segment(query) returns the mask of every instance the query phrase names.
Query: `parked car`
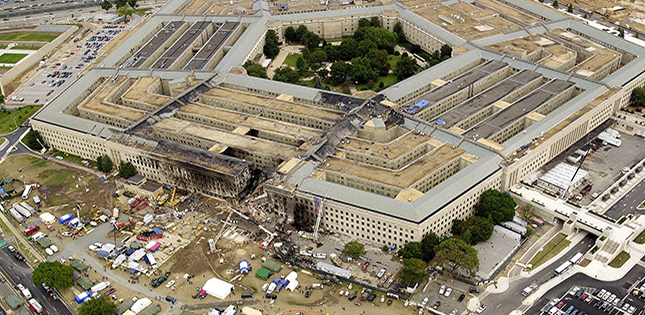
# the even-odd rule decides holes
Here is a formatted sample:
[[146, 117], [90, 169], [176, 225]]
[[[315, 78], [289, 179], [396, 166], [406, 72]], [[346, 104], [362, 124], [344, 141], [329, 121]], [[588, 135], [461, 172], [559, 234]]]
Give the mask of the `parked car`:
[[439, 294], [442, 295], [445, 293], [446, 287], [447, 286], [443, 285], [440, 287]]
[[364, 271], [370, 266], [370, 262], [365, 262], [362, 267], [363, 272]]
[[449, 297], [452, 291], [452, 288], [447, 288], [444, 295], [446, 296], [444, 297]]

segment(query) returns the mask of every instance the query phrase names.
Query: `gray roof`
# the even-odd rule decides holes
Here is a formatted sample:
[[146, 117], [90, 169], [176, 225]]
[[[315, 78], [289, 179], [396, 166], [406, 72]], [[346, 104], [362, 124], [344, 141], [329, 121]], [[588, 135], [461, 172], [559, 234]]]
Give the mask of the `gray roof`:
[[67, 31], [70, 27], [73, 27], [70, 25], [39, 25], [33, 30], [36, 31], [40, 31], [59, 32], [63, 32]]
[[273, 81], [250, 76], [231, 74], [227, 74], [222, 77], [222, 82], [228, 84], [243, 87], [252, 87], [255, 89], [266, 91], [279, 94], [287, 94], [299, 98], [313, 101], [317, 97], [320, 90], [308, 87], [307, 86], [295, 85], [277, 81]]

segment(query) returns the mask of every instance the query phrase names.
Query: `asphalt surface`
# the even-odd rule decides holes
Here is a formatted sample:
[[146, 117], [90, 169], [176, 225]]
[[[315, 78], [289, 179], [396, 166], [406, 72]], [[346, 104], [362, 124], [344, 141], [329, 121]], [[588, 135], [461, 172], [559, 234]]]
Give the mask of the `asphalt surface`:
[[643, 201], [643, 197], [645, 193], [645, 186], [642, 181], [636, 185], [632, 187], [632, 189], [617, 202], [613, 206], [607, 210], [604, 214], [610, 217], [617, 219], [626, 214], [630, 213], [645, 214], [645, 209], [639, 211], [637, 208]]
[[512, 311], [520, 307], [524, 298], [521, 294], [521, 290], [535, 282], [540, 285], [546, 282], [554, 276], [554, 269], [574, 256], [578, 252], [585, 252], [590, 250], [591, 245], [595, 243], [596, 236], [588, 234], [579, 243], [575, 245], [563, 256], [559, 259], [552, 262], [541, 270], [527, 278], [521, 278], [510, 282], [509, 287], [504, 293], [494, 294], [489, 294], [483, 299], [482, 303], [488, 306], [486, 313], [491, 314], [508, 314]]
[[96, 7], [100, 9], [98, 2], [94, 2], [90, 3], [84, 3], [67, 5], [63, 6], [41, 7], [34, 9], [21, 11], [5, 12], [0, 13], [0, 18], [9, 18], [14, 17], [34, 15], [41, 14], [48, 14], [52, 12], [61, 11], [71, 11], [77, 9], [87, 8], [92, 7]]
[[[622, 279], [616, 281], [608, 282], [600, 281], [579, 273], [572, 276], [544, 294], [525, 314], [532, 315], [541, 314], [541, 309], [550, 301], [556, 298], [560, 298], [573, 286], [597, 288], [603, 288], [615, 294], [619, 297], [624, 297], [631, 285], [639, 281], [645, 272], [645, 268], [639, 265], [635, 265]], [[585, 306], [583, 310], [590, 309], [592, 312], [586, 311], [590, 314], [607, 314], [592, 305]], [[574, 302], [567, 300], [569, 303], [574, 304]], [[575, 305], [581, 304], [576, 302]], [[615, 310], [612, 314], [616, 314]], [[588, 308], [590, 306], [593, 308]]]
[[59, 299], [53, 300], [45, 291], [41, 286], [36, 287], [31, 280], [32, 274], [32, 270], [26, 263], [18, 261], [9, 251], [6, 247], [0, 250], [0, 269], [9, 283], [15, 284], [22, 283], [25, 287], [29, 289], [32, 295], [44, 308], [44, 314], [56, 314], [71, 315], [73, 314]]

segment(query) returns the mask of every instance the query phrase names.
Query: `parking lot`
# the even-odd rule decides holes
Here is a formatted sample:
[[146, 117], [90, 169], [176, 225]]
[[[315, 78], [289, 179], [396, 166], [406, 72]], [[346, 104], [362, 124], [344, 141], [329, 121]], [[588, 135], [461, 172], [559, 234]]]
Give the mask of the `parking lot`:
[[78, 41], [76, 46], [73, 51], [65, 52], [60, 60], [53, 65], [42, 67], [46, 70], [30, 83], [26, 87], [12, 95], [9, 102], [17, 102], [29, 104], [46, 104], [75, 81], [79, 74], [102, 53], [101, 49], [111, 40], [124, 30], [122, 26], [116, 26], [110, 25], [103, 27], [83, 41]]
[[[448, 315], [452, 312], [456, 314], [462, 314], [465, 310], [467, 305], [466, 304], [470, 297], [469, 294], [462, 289], [458, 288], [452, 284], [456, 284], [465, 285], [462, 283], [450, 282], [442, 282], [445, 280], [440, 280], [440, 282], [433, 282], [429, 284], [425, 292], [423, 292], [423, 288], [419, 288], [418, 292], [413, 299], [418, 304], [426, 307], [427, 308], [434, 308], [437, 304], [437, 310]], [[447, 293], [449, 289], [451, 293]], [[457, 313], [453, 311], [457, 309]]]
[[560, 298], [551, 301], [541, 309], [541, 313], [550, 315], [563, 314], [581, 315], [590, 314], [630, 315], [635, 314], [643, 314], [645, 302], [641, 296], [645, 289], [642, 282], [625, 289], [631, 289], [626, 296], [622, 296], [617, 290], [598, 288], [585, 287], [581, 288], [576, 286], [572, 288]]

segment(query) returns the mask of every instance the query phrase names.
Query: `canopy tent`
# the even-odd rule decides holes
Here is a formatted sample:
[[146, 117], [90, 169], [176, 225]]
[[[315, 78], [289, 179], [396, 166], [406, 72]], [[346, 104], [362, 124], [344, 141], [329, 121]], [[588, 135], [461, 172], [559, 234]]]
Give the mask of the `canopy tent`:
[[70, 262], [70, 266], [79, 271], [85, 271], [89, 269], [89, 266], [88, 266], [81, 262], [77, 260]]
[[249, 272], [251, 268], [249, 262], [246, 260], [242, 260], [239, 264], [239, 272], [242, 273], [247, 273]]
[[206, 282], [202, 288], [206, 293], [222, 300], [226, 298], [234, 287], [233, 285], [217, 278], [211, 278]]
[[271, 274], [272, 273], [268, 270], [263, 268], [260, 268], [256, 273], [256, 277], [261, 279], [263, 280], [267, 280]]
[[142, 312], [145, 309], [152, 304], [152, 301], [150, 299], [146, 298], [140, 298], [142, 299], [138, 299], [133, 305], [130, 310], [136, 314], [138, 314]]
[[46, 237], [42, 237], [36, 241], [38, 244], [44, 248], [48, 248], [53, 245], [52, 241]]
[[32, 315], [32, 313], [26, 308], [22, 308], [20, 309], [14, 314], [19, 315]]
[[289, 273], [285, 278], [285, 280], [289, 281], [290, 282], [297, 279], [297, 272], [295, 271], [293, 271]]
[[88, 278], [84, 277], [83, 277], [79, 279], [77, 283], [79, 286], [85, 290], [89, 290], [93, 285], [93, 284]]
[[262, 267], [271, 271], [275, 273], [281, 271], [282, 267], [283, 266], [271, 260], [266, 260], [262, 265]]
[[130, 309], [134, 303], [134, 302], [130, 300], [127, 300], [122, 303], [123, 304], [118, 305], [116, 309], [116, 313], [117, 315], [121, 315]]
[[286, 287], [286, 289], [293, 292], [298, 286], [299, 282], [296, 280], [292, 280]]
[[134, 250], [139, 249], [143, 247], [141, 243], [137, 241], [132, 241], [130, 244], [130, 248], [134, 249], [136, 249]]
[[59, 218], [58, 221], [60, 224], [64, 224], [68, 222], [73, 218], [71, 214], [69, 213], [67, 213]]
[[157, 305], [153, 305], [151, 306], [139, 314], [140, 315], [155, 315], [161, 312], [161, 307]]
[[241, 309], [243, 315], [262, 315], [262, 312], [253, 308], [246, 306]]
[[48, 224], [54, 223], [56, 219], [55, 216], [48, 212], [44, 213], [43, 212], [40, 216], [40, 219], [44, 222]]
[[23, 303], [21, 299], [17, 296], [13, 295], [7, 295], [5, 299], [6, 304], [11, 308], [15, 310], [16, 309], [23, 305]]

